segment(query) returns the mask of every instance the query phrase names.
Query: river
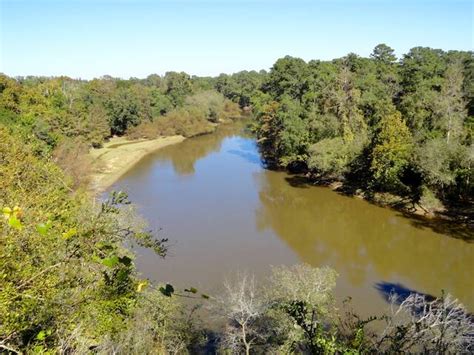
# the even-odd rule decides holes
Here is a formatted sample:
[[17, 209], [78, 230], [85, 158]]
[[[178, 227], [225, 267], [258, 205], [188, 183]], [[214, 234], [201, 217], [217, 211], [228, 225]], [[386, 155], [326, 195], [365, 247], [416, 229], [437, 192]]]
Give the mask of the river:
[[164, 259], [157, 258], [152, 252], [138, 249], [136, 264], [143, 277], [156, 281], [169, 282], [179, 288], [193, 286], [211, 295], [217, 292], [225, 280], [239, 271], [249, 271], [261, 279], [270, 273], [271, 265], [290, 265], [303, 262], [316, 266], [331, 265], [339, 274], [336, 293], [338, 301], [351, 295], [354, 308], [363, 315], [378, 314], [387, 307], [386, 297], [391, 291], [404, 292], [410, 290], [438, 297], [444, 289], [459, 299], [470, 311], [474, 310], [473, 274], [474, 268], [474, 244], [447, 236], [415, 219], [408, 218], [393, 210], [376, 206], [358, 198], [345, 196], [324, 187], [309, 186], [304, 180], [286, 173], [266, 170], [262, 165], [255, 140], [233, 126], [222, 126], [216, 133], [189, 139], [181, 143], [163, 148], [145, 157], [116, 183], [111, 189], [126, 191], [154, 231], [160, 229], [159, 236], [169, 238], [169, 255]]

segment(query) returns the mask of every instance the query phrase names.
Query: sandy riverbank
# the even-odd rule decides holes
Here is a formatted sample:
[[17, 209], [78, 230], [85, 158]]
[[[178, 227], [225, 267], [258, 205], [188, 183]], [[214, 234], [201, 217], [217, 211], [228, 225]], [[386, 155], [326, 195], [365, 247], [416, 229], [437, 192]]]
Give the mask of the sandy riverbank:
[[88, 153], [93, 162], [94, 167], [91, 179], [91, 189], [95, 192], [101, 192], [109, 187], [146, 155], [156, 150], [172, 144], [182, 142], [185, 138], [182, 136], [172, 136], [168, 137], [163, 137], [151, 140], [128, 140], [123, 137], [114, 137], [100, 149], [93, 149]]

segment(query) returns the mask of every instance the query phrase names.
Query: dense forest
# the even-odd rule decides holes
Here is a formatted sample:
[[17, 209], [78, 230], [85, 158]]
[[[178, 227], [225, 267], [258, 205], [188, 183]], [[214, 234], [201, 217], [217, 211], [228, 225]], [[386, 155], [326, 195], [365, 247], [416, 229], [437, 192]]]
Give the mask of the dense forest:
[[[167, 256], [167, 238], [147, 230], [124, 193], [116, 192], [102, 202], [91, 197], [84, 179], [86, 169], [79, 163], [89, 149], [99, 147], [113, 135], [136, 139], [175, 135], [190, 137], [213, 132], [216, 126], [248, 115], [267, 167], [304, 173], [316, 183], [342, 182], [344, 190], [370, 198], [399, 199], [432, 211], [453, 210], [470, 223], [474, 191], [474, 53], [416, 47], [398, 60], [389, 46], [380, 44], [368, 59], [353, 54], [331, 61], [307, 61], [291, 57], [279, 58], [269, 71], [247, 71], [215, 77], [197, 77], [175, 72], [127, 80], [107, 76], [87, 81], [65, 77], [9, 77], [0, 73], [0, 206], [3, 216], [0, 226], [0, 353], [118, 353], [122, 354], [211, 352], [234, 353], [303, 353], [440, 352], [468, 352], [474, 350], [474, 321], [466, 309], [448, 294], [436, 299], [415, 293], [402, 299], [390, 296], [391, 313], [362, 320], [352, 309], [339, 310], [333, 296], [337, 272], [328, 268], [317, 269], [306, 265], [275, 268], [267, 281], [258, 285], [251, 275], [242, 275], [227, 285], [221, 294], [207, 295], [192, 287], [176, 291], [172, 285], [153, 285], [137, 276], [133, 252], [125, 246], [136, 245], [153, 249], [159, 258]], [[210, 330], [199, 320], [197, 307], [218, 315], [225, 325], [220, 331]], [[191, 298], [195, 306], [179, 301]]]

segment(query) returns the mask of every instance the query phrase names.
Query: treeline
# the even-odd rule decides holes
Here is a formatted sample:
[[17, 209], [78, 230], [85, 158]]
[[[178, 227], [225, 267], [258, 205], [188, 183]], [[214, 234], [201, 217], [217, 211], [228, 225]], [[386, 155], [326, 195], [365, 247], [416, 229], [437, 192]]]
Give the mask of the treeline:
[[234, 118], [240, 115], [239, 106], [226, 99], [215, 90], [211, 78], [192, 77], [185, 73], [169, 72], [163, 76], [151, 75], [144, 79], [135, 79], [123, 80], [107, 76], [89, 81], [72, 79], [67, 77], [25, 77], [11, 78], [0, 74], [0, 122], [33, 135], [49, 147], [55, 147], [66, 138], [80, 138], [88, 145], [98, 147], [110, 136], [129, 134], [135, 138], [180, 134], [188, 137], [212, 131], [213, 124], [222, 119]]
[[263, 155], [269, 165], [310, 172], [315, 179], [322, 181], [346, 181], [346, 187], [363, 190], [368, 197], [376, 192], [383, 192], [405, 197], [426, 207], [441, 208], [440, 202], [471, 202], [474, 191], [474, 61], [472, 52], [449, 51], [420, 47], [413, 48], [398, 61], [392, 48], [382, 44], [376, 47], [368, 59], [352, 54], [330, 61], [308, 61], [288, 56], [278, 60], [267, 74], [222, 76], [217, 79], [216, 88], [226, 96], [244, 105], [251, 105], [256, 117], [256, 130]]

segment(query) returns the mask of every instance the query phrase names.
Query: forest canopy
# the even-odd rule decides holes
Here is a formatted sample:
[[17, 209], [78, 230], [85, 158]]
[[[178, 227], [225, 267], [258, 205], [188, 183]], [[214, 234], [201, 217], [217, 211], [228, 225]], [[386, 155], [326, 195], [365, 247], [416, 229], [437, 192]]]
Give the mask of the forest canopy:
[[277, 60], [259, 89], [252, 94], [251, 100], [256, 120], [255, 128], [264, 157], [270, 166], [305, 169], [320, 181], [345, 181], [367, 192], [381, 191], [408, 197], [414, 201], [439, 199], [443, 201], [467, 202], [473, 196], [474, 130], [474, 62], [473, 52], [445, 51], [423, 47], [414, 47], [398, 61], [393, 49], [384, 44], [379, 44], [368, 59], [352, 54], [331, 61], [305, 60], [288, 56]]

